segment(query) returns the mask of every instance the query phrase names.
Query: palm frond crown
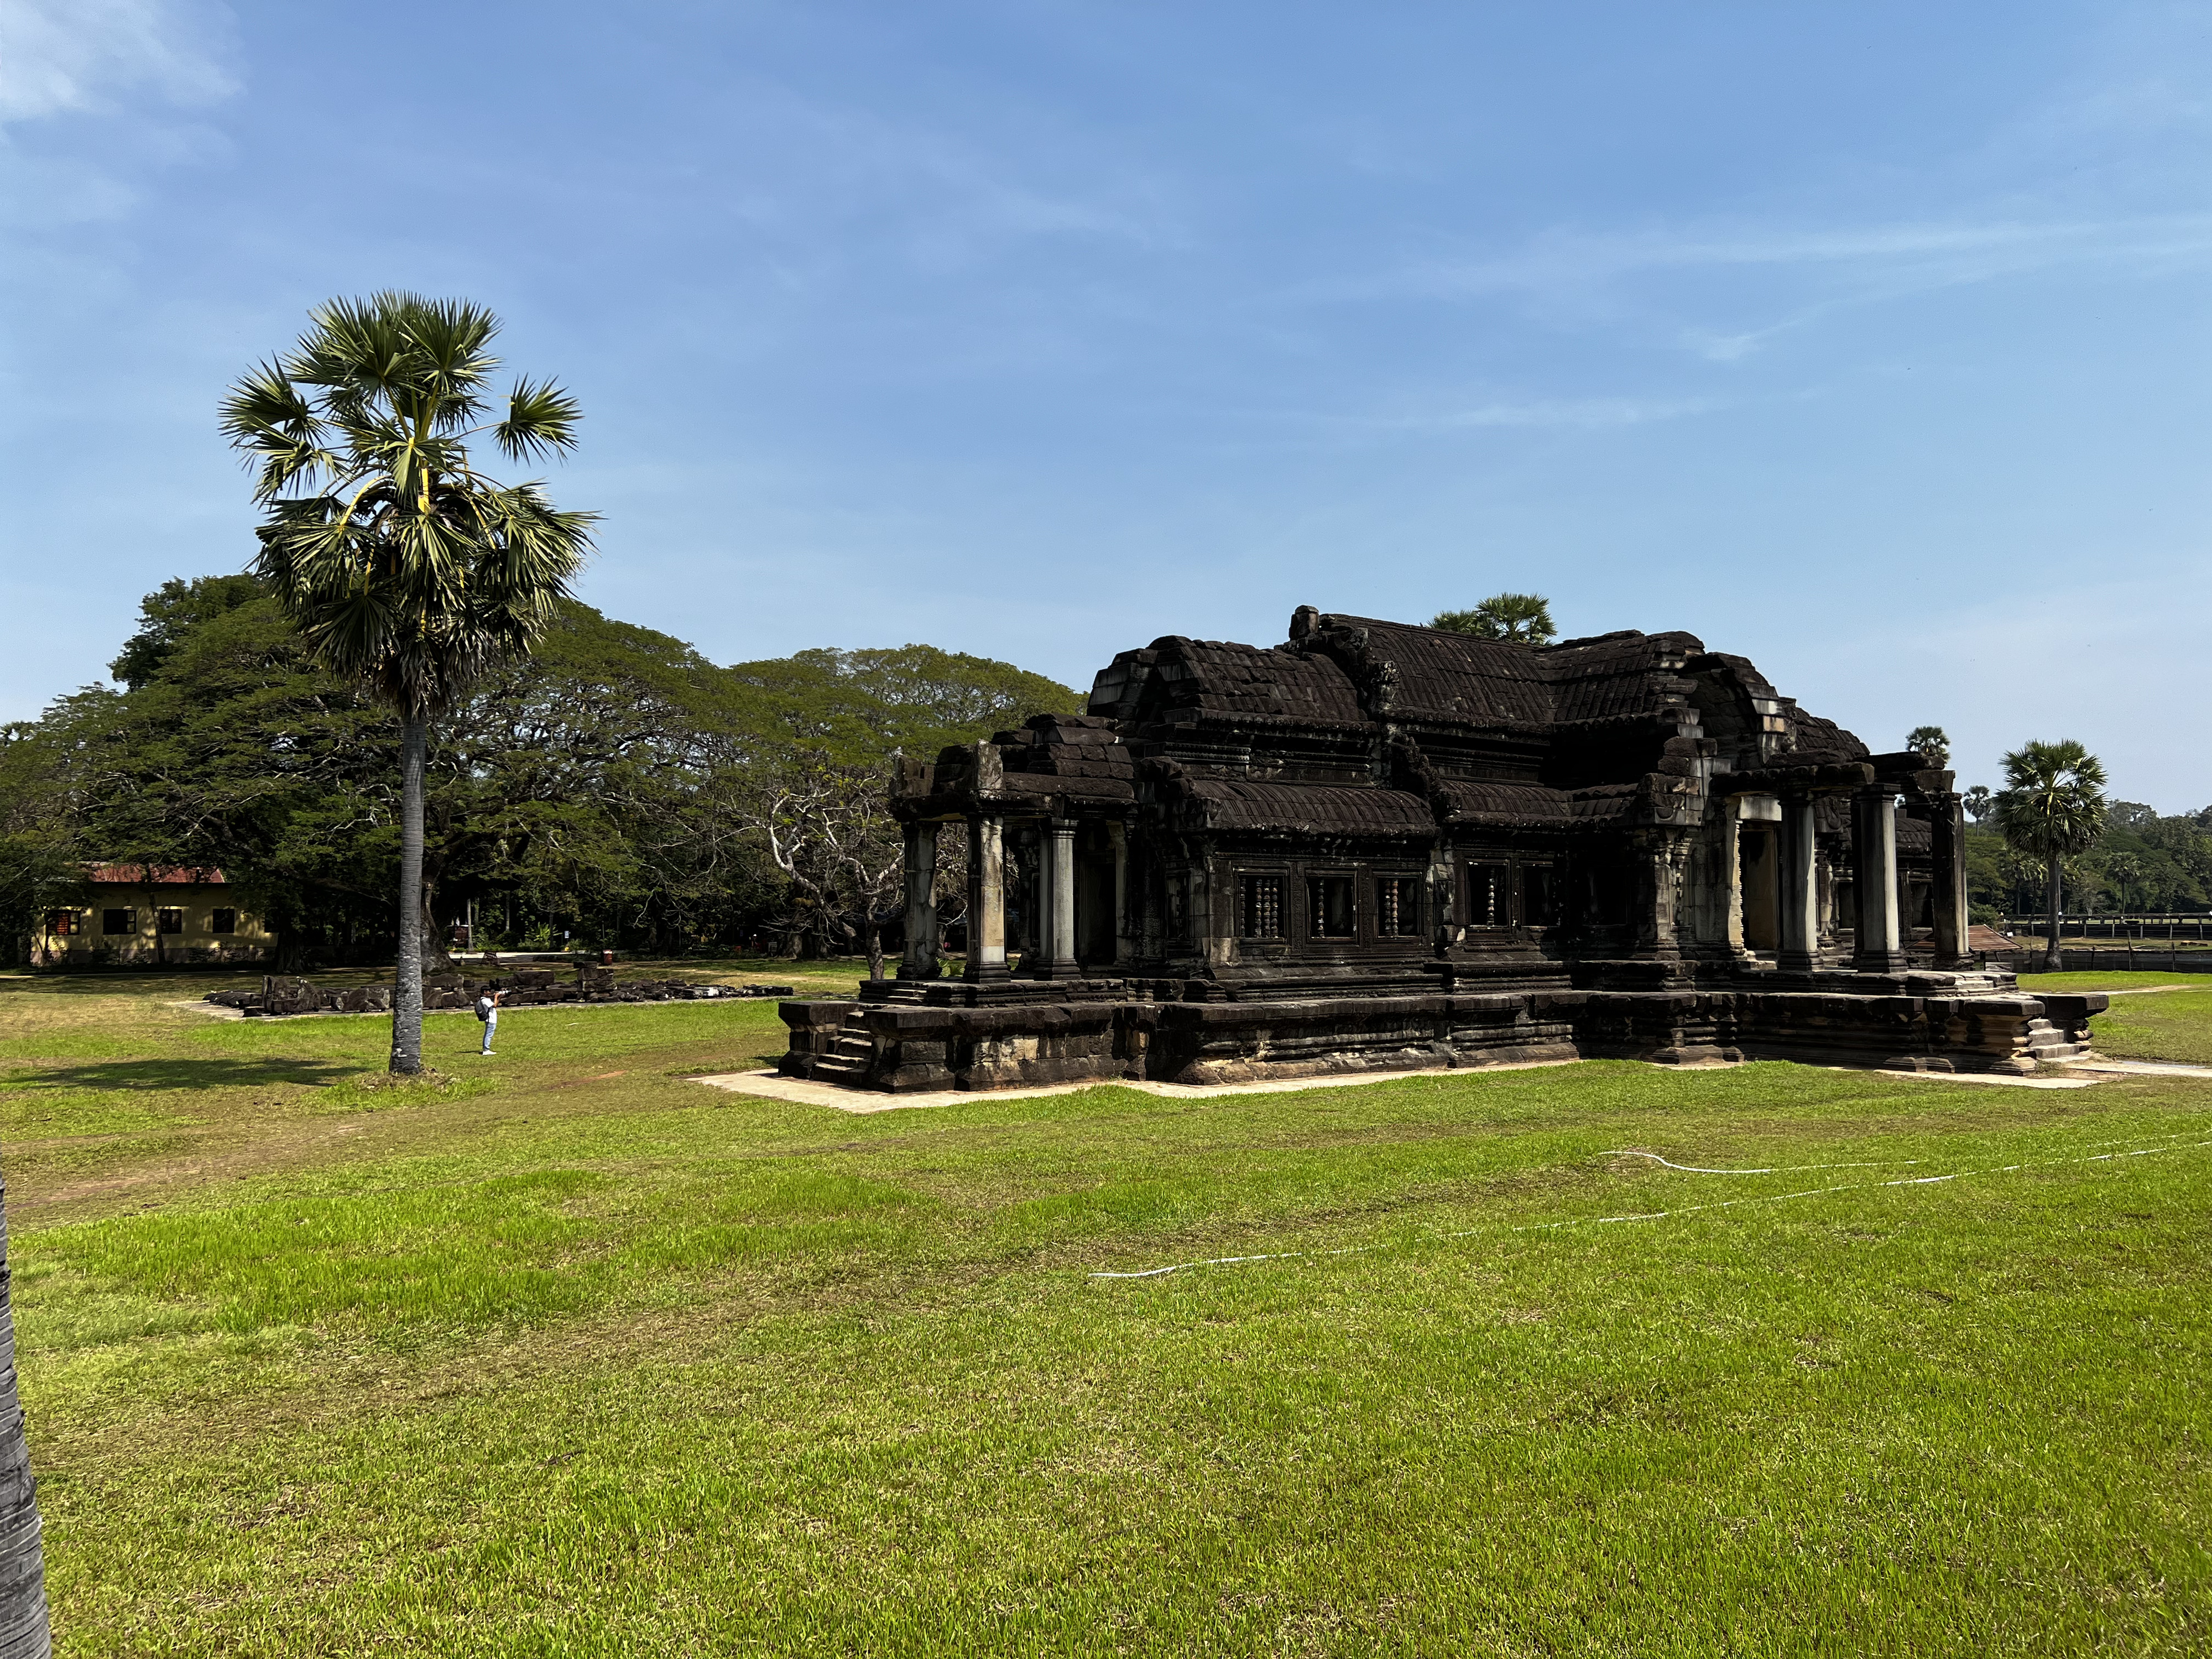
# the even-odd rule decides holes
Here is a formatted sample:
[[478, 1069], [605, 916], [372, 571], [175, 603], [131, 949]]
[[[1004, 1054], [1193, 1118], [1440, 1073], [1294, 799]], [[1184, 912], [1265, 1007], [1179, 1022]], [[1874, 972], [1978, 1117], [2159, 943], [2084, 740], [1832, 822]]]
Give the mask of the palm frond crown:
[[1540, 645], [1551, 642], [1557, 635], [1546, 597], [1535, 594], [1505, 592], [1489, 597], [1470, 611], [1440, 612], [1429, 624], [1431, 628], [1487, 639], [1512, 641]]
[[265, 511], [254, 571], [270, 585], [313, 652], [334, 672], [365, 679], [383, 699], [410, 717], [443, 711], [493, 659], [526, 652], [543, 633], [589, 550], [592, 514], [557, 509], [538, 481], [502, 484], [476, 469], [469, 441], [485, 431], [509, 459], [540, 459], [573, 447], [581, 413], [574, 398], [549, 381], [518, 380], [501, 420], [488, 422], [497, 318], [471, 302], [388, 291], [323, 305], [295, 349], [243, 375], [222, 404], [222, 430], [255, 474], [254, 495]]
[[2107, 811], [2103, 792], [2107, 779], [2100, 763], [2076, 740], [2053, 743], [2031, 742], [2003, 757], [2007, 787], [1995, 797], [1996, 824], [2008, 843], [2019, 851], [2043, 860], [2063, 860], [2087, 850], [2103, 833]]

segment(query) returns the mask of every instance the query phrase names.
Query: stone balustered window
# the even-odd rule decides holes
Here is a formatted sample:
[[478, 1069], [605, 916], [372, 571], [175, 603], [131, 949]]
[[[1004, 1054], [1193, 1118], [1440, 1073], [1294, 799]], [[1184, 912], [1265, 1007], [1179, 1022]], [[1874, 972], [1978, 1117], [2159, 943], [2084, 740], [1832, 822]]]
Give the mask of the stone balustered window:
[[1504, 863], [1470, 863], [1467, 867], [1467, 925], [1476, 928], [1503, 928], [1512, 925], [1510, 902], [1510, 866]]
[[1244, 875], [1240, 878], [1239, 902], [1240, 936], [1248, 939], [1279, 939], [1285, 936], [1285, 883], [1282, 875]]
[[1376, 931], [1378, 936], [1389, 937], [1418, 936], [1421, 932], [1418, 880], [1411, 878], [1385, 877], [1376, 881]]
[[1350, 876], [1310, 877], [1308, 881], [1309, 935], [1316, 939], [1352, 939], [1356, 932], [1353, 882]]

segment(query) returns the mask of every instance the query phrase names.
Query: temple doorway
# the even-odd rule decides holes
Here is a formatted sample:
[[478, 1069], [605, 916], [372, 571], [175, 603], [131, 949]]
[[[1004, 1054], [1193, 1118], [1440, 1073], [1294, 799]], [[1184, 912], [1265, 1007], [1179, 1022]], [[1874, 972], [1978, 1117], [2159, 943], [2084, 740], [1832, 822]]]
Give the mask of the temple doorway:
[[1081, 823], [1075, 842], [1074, 919], [1077, 959], [1085, 969], [1112, 967], [1116, 958], [1115, 854], [1112, 829], [1106, 822], [1093, 819]]
[[1779, 950], [1779, 874], [1778, 837], [1769, 825], [1747, 822], [1741, 825], [1739, 842], [1743, 939], [1746, 947], [1754, 951], [1773, 952]]

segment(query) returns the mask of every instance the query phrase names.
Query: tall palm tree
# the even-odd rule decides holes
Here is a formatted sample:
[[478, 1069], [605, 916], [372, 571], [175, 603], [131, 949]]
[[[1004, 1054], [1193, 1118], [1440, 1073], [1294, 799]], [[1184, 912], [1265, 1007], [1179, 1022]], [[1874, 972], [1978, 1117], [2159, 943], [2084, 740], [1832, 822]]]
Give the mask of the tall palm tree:
[[4, 1212], [4, 1188], [0, 1188], [0, 1655], [45, 1659], [52, 1651], [44, 1576], [40, 1524], [22, 1414], [18, 1397]]
[[1429, 624], [1431, 628], [1486, 638], [1546, 645], [1557, 636], [1546, 598], [1539, 595], [1507, 592], [1492, 596], [1470, 611], [1440, 612]]
[[1996, 796], [1996, 824], [2008, 843], [2022, 854], [2043, 860], [2046, 870], [2047, 939], [2045, 970], [2063, 971], [2060, 945], [2063, 860], [2087, 851], [2102, 835], [2107, 812], [2102, 791], [2107, 780], [2100, 763], [2075, 740], [2052, 743], [2031, 742], [2003, 757], [2007, 787]]
[[472, 466], [468, 441], [487, 432], [511, 462], [566, 453], [574, 446], [581, 412], [574, 398], [550, 382], [517, 379], [496, 421], [487, 416], [496, 317], [476, 305], [390, 291], [324, 304], [293, 349], [240, 378], [221, 406], [222, 430], [255, 471], [254, 499], [266, 509], [254, 572], [270, 585], [312, 653], [333, 673], [362, 680], [398, 714], [401, 728], [401, 884], [391, 1071], [409, 1074], [422, 1070], [423, 778], [430, 726], [495, 659], [526, 654], [542, 635], [589, 548], [592, 514], [556, 510], [538, 481], [502, 486]]

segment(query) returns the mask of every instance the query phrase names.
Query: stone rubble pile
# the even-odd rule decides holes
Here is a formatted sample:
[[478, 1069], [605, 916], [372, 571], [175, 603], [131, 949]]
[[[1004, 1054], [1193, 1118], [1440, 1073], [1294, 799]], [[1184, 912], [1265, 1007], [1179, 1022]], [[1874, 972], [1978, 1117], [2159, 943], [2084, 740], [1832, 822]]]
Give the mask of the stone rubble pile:
[[[441, 975], [424, 977], [424, 1010], [468, 1010], [485, 990], [504, 992], [503, 1008], [567, 1003], [621, 1003], [673, 1000], [787, 997], [793, 994], [791, 986], [734, 986], [663, 980], [618, 982], [613, 968], [586, 963], [580, 965], [574, 982], [560, 982], [551, 969], [518, 968], [505, 974], [482, 977]], [[349, 1012], [387, 1012], [392, 1007], [392, 988], [389, 984], [349, 988], [319, 987], [303, 978], [266, 975], [259, 990], [223, 990], [208, 993], [207, 1002], [239, 1010], [249, 1017]]]

